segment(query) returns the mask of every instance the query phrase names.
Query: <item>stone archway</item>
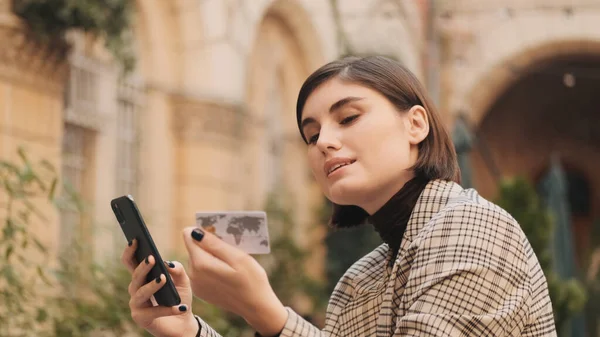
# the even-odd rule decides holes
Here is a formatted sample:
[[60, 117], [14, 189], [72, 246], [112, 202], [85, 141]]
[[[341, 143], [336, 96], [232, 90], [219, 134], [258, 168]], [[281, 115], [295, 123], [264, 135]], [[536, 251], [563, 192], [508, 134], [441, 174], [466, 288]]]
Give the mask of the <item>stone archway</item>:
[[[247, 91], [246, 95], [247, 111], [251, 127], [248, 134], [250, 151], [246, 152], [246, 161], [252, 169], [248, 173], [252, 186], [248, 189], [253, 192], [249, 199], [264, 202], [269, 188], [266, 180], [272, 174], [281, 174], [284, 180], [274, 183], [289, 186], [294, 181], [306, 187], [308, 173], [306, 167], [301, 140], [298, 134], [295, 117], [295, 103], [300, 86], [309, 73], [323, 62], [318, 43], [318, 38], [311, 25], [308, 17], [301, 6], [292, 1], [276, 1], [267, 10], [258, 27], [248, 65]], [[281, 172], [269, 172], [269, 168], [262, 165], [267, 161], [277, 160], [265, 150], [269, 145], [269, 136], [274, 146], [281, 142], [280, 154], [284, 157], [279, 158]], [[297, 202], [302, 203], [306, 196], [303, 191]], [[294, 195], [301, 192], [295, 191]]]
[[596, 40], [579, 39], [575, 40], [562, 40], [550, 41], [539, 44], [533, 45], [513, 54], [504, 55], [504, 59], [499, 59], [484, 72], [482, 71], [473, 84], [467, 91], [463, 98], [466, 104], [470, 119], [475, 125], [479, 124], [491, 107], [497, 100], [499, 95], [516, 83], [527, 70], [538, 65], [553, 59], [563, 59], [575, 54], [587, 54], [592, 55], [596, 54], [600, 55], [600, 37]]
[[440, 5], [447, 15], [437, 18], [436, 25], [442, 35], [443, 47], [442, 76], [443, 94], [441, 98], [441, 109], [454, 117], [460, 112], [466, 112], [475, 124], [479, 123], [497, 96], [517, 78], [511, 69], [513, 67], [525, 68], [529, 65], [534, 64], [541, 58], [572, 52], [582, 53], [597, 50], [597, 43], [600, 39], [600, 30], [594, 28], [600, 14], [600, 8], [595, 6], [587, 7], [580, 3], [564, 4], [550, 4], [544, 6], [522, 3], [501, 4], [496, 1], [483, 0], [478, 2], [457, 4], [451, 3]]
[[[594, 45], [586, 44], [586, 51], [557, 49], [551, 54], [552, 46], [536, 49], [543, 52], [527, 58], [534, 61], [519, 69], [509, 81], [501, 86], [505, 89], [488, 104], [487, 111], [482, 111], [480, 117], [476, 113], [473, 118], [477, 123], [479, 137], [486, 145], [487, 150], [502, 176], [523, 175], [535, 182], [548, 165], [552, 156], [557, 155], [565, 165], [567, 173], [578, 172], [571, 177], [585, 177], [589, 190], [589, 208], [584, 217], [580, 214], [572, 217], [577, 247], [584, 247], [594, 221], [600, 218], [600, 180], [595, 172], [600, 165], [600, 114], [596, 111], [600, 103], [600, 97], [596, 94], [600, 88], [600, 52], [592, 52]], [[475, 185], [485, 197], [494, 198], [497, 186], [479, 150], [473, 152], [474, 179]]]
[[[246, 100], [247, 116], [247, 129], [245, 149], [242, 155], [242, 161], [248, 169], [245, 173], [244, 183], [247, 191], [247, 207], [262, 209], [271, 193], [283, 193], [283, 199], [294, 212], [294, 236], [300, 245], [311, 248], [312, 255], [310, 272], [314, 276], [321, 274], [323, 267], [323, 250], [314, 238], [322, 235], [322, 229], [313, 230], [315, 222], [315, 210], [321, 199], [317, 192], [306, 161], [306, 148], [298, 132], [295, 115], [295, 106], [298, 92], [303, 82], [310, 73], [324, 62], [319, 45], [319, 37], [313, 29], [308, 16], [302, 7], [294, 1], [276, 1], [266, 11], [258, 26], [248, 64]], [[277, 234], [277, 227], [269, 230]]]

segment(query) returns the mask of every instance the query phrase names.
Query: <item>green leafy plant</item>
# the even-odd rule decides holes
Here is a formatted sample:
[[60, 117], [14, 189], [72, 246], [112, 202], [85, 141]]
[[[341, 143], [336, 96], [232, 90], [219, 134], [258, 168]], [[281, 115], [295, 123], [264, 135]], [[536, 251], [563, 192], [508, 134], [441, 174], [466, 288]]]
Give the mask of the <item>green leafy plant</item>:
[[588, 326], [588, 332], [589, 336], [598, 336], [600, 333], [600, 221], [596, 220], [592, 225], [592, 231], [589, 237], [589, 248], [585, 255], [585, 266], [587, 266], [587, 272], [585, 276], [585, 285], [588, 296], [585, 312], [586, 322]]
[[[5, 160], [0, 160], [0, 177], [2, 185], [2, 235], [0, 239], [0, 301], [0, 336], [46, 336], [77, 337], [98, 334], [119, 336], [129, 334], [150, 336], [133, 324], [128, 306], [129, 296], [127, 289], [132, 276], [119, 262], [98, 264], [84, 254], [82, 245], [76, 239], [71, 246], [63, 248], [57, 264], [49, 260], [47, 248], [39, 241], [35, 229], [35, 220], [44, 222], [48, 220], [40, 209], [42, 205], [86, 212], [85, 202], [67, 185], [59, 182], [57, 171], [48, 161], [32, 162], [21, 148], [18, 152], [19, 162], [15, 163]], [[310, 299], [315, 309], [322, 309], [327, 299], [321, 283], [307, 276], [303, 271], [309, 252], [300, 248], [290, 235], [294, 222], [290, 211], [271, 199], [266, 208], [271, 226], [280, 226], [276, 232], [282, 233], [272, 238], [270, 255], [258, 259], [268, 272], [274, 290], [285, 304], [293, 307], [299, 296]], [[253, 332], [243, 319], [195, 298], [192, 309], [214, 328], [225, 335], [252, 336]], [[60, 199], [57, 194], [60, 187], [63, 191]]]
[[89, 336], [91, 332], [108, 332], [114, 335], [122, 335], [127, 331], [139, 331], [133, 324], [129, 314], [127, 287], [131, 276], [124, 268], [116, 266], [101, 266], [94, 263], [82, 263], [74, 258], [82, 256], [81, 247], [74, 245], [66, 249], [57, 267], [48, 256], [48, 249], [39, 239], [35, 225], [48, 223], [48, 219], [40, 209], [45, 206], [55, 207], [60, 199], [62, 203], [75, 202], [75, 209], [82, 209], [82, 204], [77, 195], [65, 190], [61, 199], [56, 196], [60, 185], [57, 173], [52, 164], [45, 160], [35, 161], [30, 160], [23, 149], [19, 149], [17, 163], [0, 159], [2, 233], [0, 241], [0, 288], [0, 336]]
[[267, 200], [266, 211], [271, 227], [276, 227], [278, 231], [271, 243], [271, 254], [263, 259], [258, 259], [266, 265], [272, 287], [280, 299], [285, 303], [292, 306], [296, 297], [301, 296], [308, 298], [311, 302], [314, 309], [324, 308], [327, 301], [327, 296], [323, 283], [312, 278], [305, 271], [306, 263], [310, 256], [310, 252], [299, 246], [293, 235], [293, 229], [296, 225], [292, 210], [279, 201], [283, 199], [273, 195]]
[[129, 29], [134, 3], [130, 0], [13, 0], [12, 5], [14, 13], [26, 22], [33, 37], [44, 43], [52, 43], [58, 41], [65, 42], [66, 33], [71, 30], [79, 30], [96, 37], [104, 39], [107, 48], [121, 64], [125, 72], [132, 70], [134, 63], [134, 57]]
[[[327, 248], [326, 261], [326, 279], [327, 279], [326, 292], [331, 293], [341, 277], [354, 263], [380, 245], [382, 241], [380, 237], [374, 229], [372, 225], [366, 225], [352, 228], [342, 229], [329, 228], [326, 236], [324, 242]], [[333, 209], [330, 201], [325, 198], [319, 211], [320, 219], [320, 223], [324, 224], [328, 223]]]
[[[35, 220], [42, 221], [48, 221], [32, 200], [39, 199], [52, 200], [56, 190], [57, 182], [56, 173], [50, 163], [46, 161], [42, 161], [35, 163], [31, 162], [23, 149], [18, 149], [19, 162], [15, 163], [0, 159], [0, 181], [2, 189], [2, 233], [0, 237], [0, 251], [2, 255], [0, 259], [0, 314], [0, 336], [25, 336], [30, 332], [37, 333], [34, 329], [45, 322], [48, 317], [45, 306], [38, 301], [39, 288], [50, 284], [44, 268], [48, 261], [45, 257], [46, 248], [33, 233], [32, 224]], [[31, 322], [39, 322], [34, 326]]]
[[[103, 333], [118, 336], [124, 335], [129, 332], [144, 333], [132, 322], [129, 306], [129, 295], [127, 290], [131, 277], [129, 271], [118, 262], [102, 265], [94, 263], [79, 265], [69, 258], [61, 258], [60, 265], [56, 272], [56, 287], [59, 291], [53, 296], [47, 297], [47, 306], [52, 308], [51, 318], [53, 330], [51, 332], [51, 336], [78, 337], [88, 336], [93, 333]], [[73, 256], [82, 256], [81, 252], [74, 252], [82, 248], [74, 245], [69, 249]], [[55, 304], [52, 303], [60, 303], [60, 311]]]
[[582, 310], [586, 302], [586, 293], [582, 283], [575, 279], [562, 280], [555, 273], [552, 266], [550, 244], [553, 222], [551, 214], [542, 204], [533, 186], [524, 177], [517, 177], [513, 179], [506, 179], [500, 183], [499, 194], [496, 203], [510, 213], [520, 224], [538, 258], [547, 280], [550, 296], [552, 301], [556, 327], [557, 331], [561, 331], [566, 322]]

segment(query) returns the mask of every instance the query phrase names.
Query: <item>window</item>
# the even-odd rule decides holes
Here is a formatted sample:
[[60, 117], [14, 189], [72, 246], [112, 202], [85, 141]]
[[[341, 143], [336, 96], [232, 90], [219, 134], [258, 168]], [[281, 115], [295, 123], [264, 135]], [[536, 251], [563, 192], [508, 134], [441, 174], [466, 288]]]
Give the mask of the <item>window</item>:
[[89, 58], [76, 54], [71, 59], [69, 83], [66, 90], [64, 118], [66, 122], [81, 126], [95, 130], [100, 130], [105, 123], [103, 118], [105, 117], [101, 110], [101, 104], [106, 98], [102, 94], [102, 75], [107, 69], [102, 65]]
[[139, 169], [138, 171], [139, 133], [139, 127], [138, 123], [139, 115], [142, 99], [141, 91], [136, 83], [131, 79], [125, 79], [120, 81], [118, 85], [117, 103], [117, 120], [116, 124], [117, 130], [117, 147], [116, 190], [118, 195], [130, 194], [135, 196], [138, 191]]
[[102, 128], [105, 123], [101, 107], [101, 102], [105, 101], [101, 91], [102, 73], [107, 70], [102, 64], [76, 52], [70, 59], [70, 75], [65, 97], [64, 126], [62, 149], [62, 174], [64, 186], [61, 197], [61, 216], [59, 246], [62, 254], [68, 254], [69, 258], [80, 258], [80, 255], [72, 256], [78, 252], [72, 249], [86, 247], [92, 235], [90, 234], [82, 235], [87, 232], [91, 233], [89, 208], [84, 207], [93, 202], [95, 183], [95, 136]]
[[61, 218], [59, 242], [59, 246], [62, 251], [69, 249], [81, 233], [84, 221], [81, 207], [89, 188], [86, 173], [90, 166], [90, 161], [89, 150], [91, 135], [91, 131], [77, 125], [66, 123], [64, 130], [62, 148], [62, 174], [65, 187], [63, 191], [61, 207]]

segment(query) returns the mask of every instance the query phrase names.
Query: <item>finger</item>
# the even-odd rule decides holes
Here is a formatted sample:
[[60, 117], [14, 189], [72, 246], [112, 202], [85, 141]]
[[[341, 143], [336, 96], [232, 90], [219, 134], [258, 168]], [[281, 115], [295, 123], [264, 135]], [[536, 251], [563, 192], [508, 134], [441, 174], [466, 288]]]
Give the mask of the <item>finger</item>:
[[154, 256], [150, 255], [137, 266], [132, 275], [132, 280], [129, 287], [129, 294], [132, 296], [137, 292], [139, 288], [143, 286], [146, 282], [147, 275], [154, 265], [155, 261]]
[[165, 261], [165, 265], [168, 267], [168, 271], [175, 286], [184, 288], [189, 287], [190, 283], [189, 278], [182, 264], [176, 261]]
[[241, 250], [225, 242], [217, 237], [213, 234], [196, 227], [188, 227], [184, 229], [184, 239], [189, 252], [189, 247], [197, 246], [222, 261], [233, 267], [241, 263], [246, 263], [244, 260], [250, 256]]
[[181, 305], [170, 307], [158, 306], [154, 307], [142, 308], [136, 310], [132, 310], [132, 317], [135, 322], [141, 326], [147, 326], [154, 320], [161, 317], [177, 315], [185, 314], [188, 310], [187, 305], [181, 303]]
[[160, 274], [156, 279], [151, 281], [139, 288], [135, 294], [131, 297], [130, 302], [130, 308], [140, 308], [147, 307], [150, 302], [151, 297], [161, 288], [166, 284], [166, 278], [164, 274]]
[[[189, 227], [183, 230], [184, 241], [189, 257], [189, 265], [195, 272], [200, 271], [200, 273], [211, 273], [220, 276], [225, 276], [236, 271], [225, 262], [211, 254], [195, 243], [191, 236], [192, 231]], [[196, 274], [192, 272], [189, 277], [192, 278]]]
[[136, 264], [134, 256], [135, 252], [137, 248], [137, 241], [138, 240], [134, 239], [131, 241], [129, 241], [128, 246], [123, 252], [121, 257], [121, 261], [132, 274], [135, 268], [136, 268]]

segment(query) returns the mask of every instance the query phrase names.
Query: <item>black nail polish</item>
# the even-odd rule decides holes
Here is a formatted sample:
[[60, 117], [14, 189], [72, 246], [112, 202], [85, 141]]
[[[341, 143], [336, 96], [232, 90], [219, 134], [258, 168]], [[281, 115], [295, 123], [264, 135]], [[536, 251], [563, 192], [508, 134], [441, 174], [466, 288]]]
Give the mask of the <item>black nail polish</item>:
[[148, 265], [150, 262], [149, 261], [149, 257], [148, 255], [145, 259], [145, 263]]
[[166, 261], [167, 266], [170, 268], [175, 268], [175, 267], [174, 263], [170, 262], [171, 261]]
[[155, 279], [156, 283], [160, 283], [161, 281], [161, 276], [159, 276]]
[[202, 240], [204, 236], [204, 232], [201, 229], [197, 228], [191, 232], [191, 234], [192, 238], [197, 241], [201, 241]]
[[128, 241], [128, 245], [129, 247], [132, 246], [133, 242], [133, 240], [129, 240], [131, 241]]
[[185, 305], [180, 305], [178, 308], [180, 312], [184, 312], [187, 311], [187, 306]]

